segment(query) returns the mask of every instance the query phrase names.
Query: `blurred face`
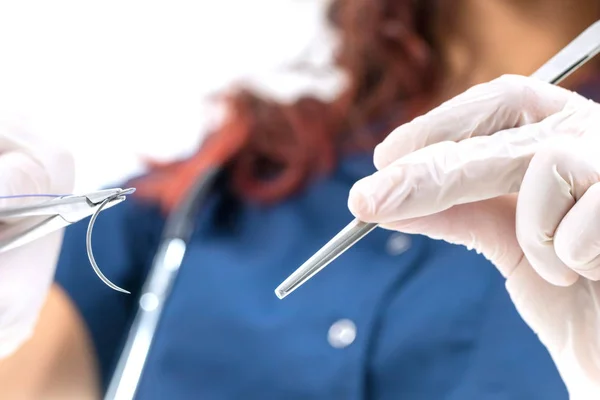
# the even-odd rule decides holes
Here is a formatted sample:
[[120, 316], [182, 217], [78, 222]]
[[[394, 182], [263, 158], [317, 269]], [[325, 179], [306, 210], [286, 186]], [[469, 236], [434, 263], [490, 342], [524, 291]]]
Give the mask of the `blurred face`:
[[329, 11], [329, 19], [339, 34], [338, 65], [349, 76], [350, 88], [346, 100], [354, 106], [353, 114], [363, 121], [381, 120], [381, 116], [401, 108], [408, 114], [418, 114], [462, 92], [473, 85], [491, 80], [505, 74], [530, 75], [600, 16], [600, 0], [577, 0], [577, 7], [573, 7], [573, 2], [561, 0], [380, 0], [334, 0]]

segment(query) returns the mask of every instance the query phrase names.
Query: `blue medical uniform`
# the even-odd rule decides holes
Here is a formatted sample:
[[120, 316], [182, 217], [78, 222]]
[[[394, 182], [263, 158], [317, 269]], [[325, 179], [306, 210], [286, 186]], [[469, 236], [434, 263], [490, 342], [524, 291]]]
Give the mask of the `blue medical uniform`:
[[[379, 229], [374, 231], [321, 273], [283, 301], [276, 298], [274, 288], [352, 218], [346, 206], [348, 192], [354, 181], [373, 171], [371, 156], [347, 158], [332, 175], [315, 182], [304, 192], [279, 205], [266, 208], [248, 204], [235, 204], [217, 187], [212, 198], [197, 218], [197, 227], [158, 330], [138, 392], [138, 399], [353, 399], [539, 399], [552, 400], [567, 399], [567, 392], [546, 350], [518, 315], [506, 292], [503, 278], [485, 258], [464, 248], [417, 236], [407, 236]], [[85, 249], [85, 223], [68, 228], [56, 278], [78, 307], [92, 336], [105, 384], [109, 378], [132, 317], [136, 298], [157, 247], [163, 221], [157, 210], [133, 198], [99, 215], [94, 232], [93, 248], [99, 265], [111, 280], [134, 293], [130, 296], [117, 293], [101, 283], [90, 268]]]
[[[568, 400], [568, 394], [547, 352], [517, 313], [505, 289], [504, 280], [493, 266], [481, 256], [464, 248], [419, 236], [409, 236], [378, 229], [366, 237], [321, 273], [284, 300], [277, 300], [273, 289], [352, 218], [346, 207], [348, 191], [354, 182], [374, 171], [370, 156], [346, 158], [332, 175], [315, 182], [300, 194], [269, 208], [233, 202], [219, 185], [197, 219], [197, 227], [162, 318], [136, 397], [143, 400], [184, 399], [220, 400], [224, 399], [423, 400]], [[98, 280], [90, 267], [85, 248], [86, 223], [68, 227], [57, 271], [57, 282], [66, 290], [86, 322], [98, 357], [104, 384], [108, 383], [135, 310], [136, 299], [157, 247], [164, 221], [158, 210], [133, 198], [99, 215], [94, 232], [94, 250], [98, 263], [108, 277], [117, 284], [132, 291], [131, 297], [111, 290]], [[579, 92], [591, 98], [600, 99], [600, 78]]]

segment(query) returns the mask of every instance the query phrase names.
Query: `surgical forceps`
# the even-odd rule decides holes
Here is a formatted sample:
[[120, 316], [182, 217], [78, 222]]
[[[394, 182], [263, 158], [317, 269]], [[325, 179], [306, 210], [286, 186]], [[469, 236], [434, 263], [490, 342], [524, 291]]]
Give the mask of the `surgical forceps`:
[[[355, 219], [303, 264], [275, 289], [275, 293], [281, 300], [303, 284], [364, 237], [376, 228], [378, 224], [365, 222]], [[600, 20], [588, 28], [532, 75], [533, 77], [552, 84], [558, 84], [600, 52]]]
[[[23, 206], [8, 207], [0, 209], [0, 220], [6, 224], [0, 235], [0, 253], [17, 248], [92, 215], [88, 228], [86, 241], [88, 256], [95, 272], [104, 283], [115, 290], [125, 293], [129, 292], [115, 285], [103, 275], [96, 263], [91, 248], [91, 240], [92, 228], [99, 213], [103, 210], [114, 206], [125, 200], [127, 195], [133, 193], [136, 189], [122, 189], [118, 188], [102, 190], [82, 195], [50, 196], [39, 203]], [[38, 197], [47, 197], [45, 196], [10, 196], [15, 198]], [[18, 224], [10, 224], [11, 220], [24, 219]]]

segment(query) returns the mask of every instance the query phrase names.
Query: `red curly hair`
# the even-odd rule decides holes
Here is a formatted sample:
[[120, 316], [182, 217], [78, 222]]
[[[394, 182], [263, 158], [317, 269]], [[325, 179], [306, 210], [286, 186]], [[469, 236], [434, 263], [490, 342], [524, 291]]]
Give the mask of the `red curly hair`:
[[153, 165], [150, 174], [135, 182], [139, 196], [159, 203], [163, 211], [167, 212], [175, 207], [184, 196], [198, 176], [212, 166], [225, 166], [232, 191], [242, 199], [266, 203], [277, 202], [299, 190], [315, 175], [328, 172], [335, 166], [338, 156], [346, 151], [371, 149], [389, 130], [419, 113], [431, 98], [437, 83], [437, 75], [434, 47], [428, 29], [432, 24], [431, 1], [399, 0], [334, 0], [329, 9], [328, 18], [341, 39], [336, 56], [336, 66], [346, 74], [349, 83], [338, 98], [328, 103], [312, 97], [301, 97], [292, 104], [279, 104], [247, 90], [242, 90], [226, 98], [228, 116], [223, 124], [208, 137], [197, 154], [186, 160], [164, 165]]

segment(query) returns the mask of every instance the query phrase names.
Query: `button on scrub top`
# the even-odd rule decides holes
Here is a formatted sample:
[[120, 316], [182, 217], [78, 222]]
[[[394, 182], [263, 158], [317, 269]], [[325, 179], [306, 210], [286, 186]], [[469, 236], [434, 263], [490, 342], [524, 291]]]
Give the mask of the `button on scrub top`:
[[[493, 265], [474, 252], [440, 241], [377, 229], [290, 296], [280, 301], [273, 292], [276, 286], [353, 218], [346, 207], [348, 191], [356, 180], [374, 171], [370, 155], [345, 159], [334, 173], [317, 181], [301, 193], [276, 206], [262, 207], [250, 204], [229, 204], [219, 187], [199, 215], [195, 231], [158, 328], [137, 393], [139, 399], [287, 399], [457, 399], [568, 399], [566, 390], [546, 350], [518, 315], [504, 287], [504, 281]], [[133, 292], [129, 296], [113, 291], [100, 282], [90, 267], [85, 248], [85, 222], [67, 229], [56, 280], [67, 291], [88, 327], [99, 360], [104, 386], [108, 383], [135, 310], [136, 299], [155, 253], [164, 221], [156, 209], [133, 198], [100, 214], [94, 230], [93, 247], [97, 262], [107, 276], [118, 285]]]

